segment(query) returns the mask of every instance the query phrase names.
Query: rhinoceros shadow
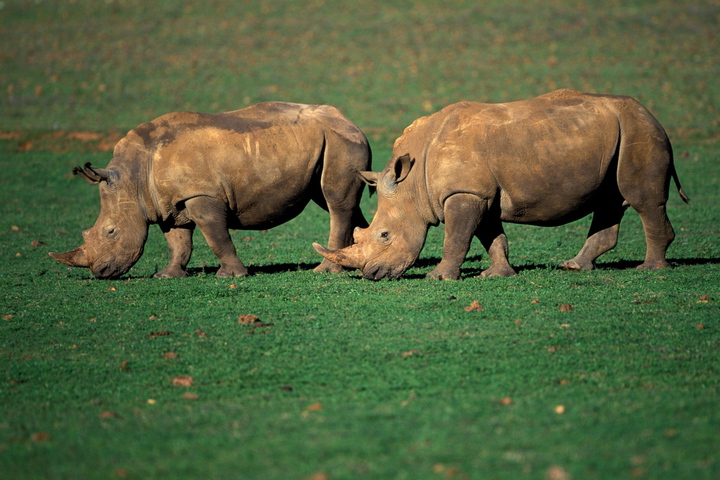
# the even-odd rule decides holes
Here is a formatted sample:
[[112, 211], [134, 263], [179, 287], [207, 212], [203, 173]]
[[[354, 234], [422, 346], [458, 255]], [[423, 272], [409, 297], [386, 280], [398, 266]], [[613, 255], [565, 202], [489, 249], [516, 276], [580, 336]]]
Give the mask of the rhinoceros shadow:
[[[634, 269], [642, 263], [642, 259], [636, 260], [623, 260], [603, 262], [601, 261], [596, 263], [596, 270], [629, 270]], [[437, 257], [425, 257], [417, 260], [412, 268], [418, 268], [423, 270], [422, 272], [405, 274], [402, 278], [409, 279], [415, 279], [424, 278], [427, 272], [425, 271], [433, 268], [439, 263], [441, 259]], [[720, 258], [669, 258], [667, 260], [671, 266], [696, 266], [720, 264]], [[519, 273], [537, 270], [559, 270], [559, 264], [555, 263], [531, 263], [527, 264], [513, 264], [513, 268]], [[461, 268], [461, 274], [463, 278], [472, 278], [480, 275], [485, 268], [481, 268], [476, 266]], [[476, 264], [480, 262], [482, 255], [476, 255], [466, 257], [465, 264], [474, 263]]]
[[[261, 274], [271, 274], [313, 270], [319, 264], [303, 262], [299, 263], [284, 263], [261, 265], [252, 265], [248, 266], [250, 276]], [[424, 257], [417, 260], [413, 267], [423, 271], [415, 273], [406, 273], [402, 278], [409, 279], [423, 279], [429, 271], [437, 265], [441, 259], [437, 257]], [[595, 267], [599, 270], [619, 270], [634, 269], [643, 262], [639, 260], [623, 260], [607, 262], [598, 262]], [[681, 258], [677, 259], [667, 259], [671, 266], [696, 266], [720, 264], [720, 258]], [[552, 263], [536, 264], [512, 265], [518, 273], [537, 270], [559, 270], [558, 265]], [[218, 265], [187, 268], [188, 276], [205, 275], [215, 275], [219, 269]], [[480, 275], [485, 268], [474, 266], [467, 268], [461, 268], [462, 278], [472, 278]], [[483, 255], [467, 256], [466, 263], [479, 263]]]
[[[284, 263], [261, 265], [247, 265], [249, 276], [260, 274], [271, 274], [288, 272], [313, 270], [320, 263]], [[187, 269], [188, 276], [193, 276], [201, 274], [208, 275], [215, 275], [219, 269], [219, 266], [204, 266], [200, 267], [193, 267]]]

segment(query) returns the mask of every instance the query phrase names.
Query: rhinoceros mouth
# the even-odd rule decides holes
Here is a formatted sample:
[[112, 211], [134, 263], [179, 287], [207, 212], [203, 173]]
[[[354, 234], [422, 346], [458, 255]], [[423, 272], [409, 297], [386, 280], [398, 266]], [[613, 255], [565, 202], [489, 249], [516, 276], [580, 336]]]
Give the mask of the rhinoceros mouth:
[[363, 277], [369, 280], [376, 281], [383, 280], [381, 279], [397, 280], [401, 278], [405, 270], [399, 270], [380, 265], [369, 265], [362, 269]]

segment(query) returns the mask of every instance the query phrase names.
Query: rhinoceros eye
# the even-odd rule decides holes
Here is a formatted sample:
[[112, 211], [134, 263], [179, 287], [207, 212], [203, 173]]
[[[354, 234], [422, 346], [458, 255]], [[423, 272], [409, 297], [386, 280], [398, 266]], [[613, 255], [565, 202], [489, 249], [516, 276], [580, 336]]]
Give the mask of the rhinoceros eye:
[[381, 231], [379, 235], [380, 239], [383, 241], [387, 241], [390, 237], [390, 232], [388, 231]]

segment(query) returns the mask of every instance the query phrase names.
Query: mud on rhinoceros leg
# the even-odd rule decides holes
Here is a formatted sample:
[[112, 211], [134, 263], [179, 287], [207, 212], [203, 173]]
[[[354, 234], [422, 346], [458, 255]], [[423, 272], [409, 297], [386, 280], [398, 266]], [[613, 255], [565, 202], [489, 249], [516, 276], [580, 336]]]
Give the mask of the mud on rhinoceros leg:
[[443, 256], [441, 262], [427, 275], [427, 279], [455, 280], [460, 278], [460, 268], [466, 257], [474, 234], [486, 211], [486, 202], [474, 195], [468, 194], [454, 194], [446, 200], [443, 207], [445, 219], [445, 235], [443, 247]]
[[217, 273], [218, 278], [248, 276], [248, 270], [238, 258], [228, 230], [228, 212], [226, 203], [207, 197], [197, 197], [186, 201], [185, 206], [190, 220], [194, 222], [203, 234], [208, 244], [219, 260], [221, 265]]
[[626, 208], [622, 203], [622, 198], [618, 199], [608, 203], [594, 212], [593, 217], [586, 241], [580, 251], [575, 257], [560, 264], [560, 268], [566, 270], [589, 270], [595, 267], [594, 261], [601, 255], [615, 247], [618, 239], [619, 225]]
[[187, 276], [186, 267], [189, 262], [192, 252], [193, 246], [192, 237], [195, 225], [193, 224], [181, 227], [174, 227], [163, 225], [161, 227], [167, 242], [170, 253], [170, 259], [167, 266], [153, 275], [157, 278], [182, 278]]

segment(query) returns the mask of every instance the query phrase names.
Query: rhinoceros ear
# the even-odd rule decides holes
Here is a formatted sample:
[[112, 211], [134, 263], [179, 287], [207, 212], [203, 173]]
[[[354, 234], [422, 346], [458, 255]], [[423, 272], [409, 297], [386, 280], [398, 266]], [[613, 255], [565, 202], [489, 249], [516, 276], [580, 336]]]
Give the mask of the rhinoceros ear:
[[89, 184], [97, 184], [104, 180], [109, 184], [113, 183], [118, 180], [119, 174], [116, 170], [92, 168], [90, 162], [88, 162], [82, 167], [76, 166], [73, 170], [73, 175], [81, 175]]
[[405, 155], [398, 157], [390, 162], [386, 168], [386, 172], [382, 181], [385, 189], [392, 190], [399, 183], [406, 179], [412, 168], [415, 162], [415, 159], [411, 158], [409, 154], [405, 154]]
[[378, 172], [366, 171], [362, 171], [354, 170], [355, 175], [357, 176], [367, 184], [372, 187], [376, 186], [378, 181], [380, 177], [380, 173]]

